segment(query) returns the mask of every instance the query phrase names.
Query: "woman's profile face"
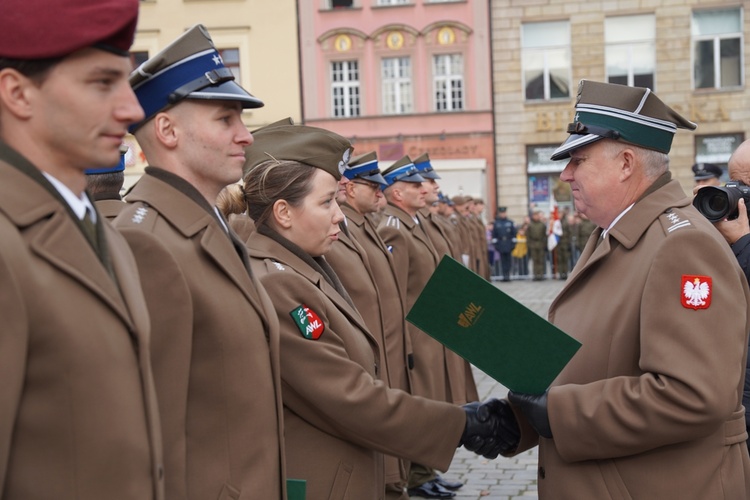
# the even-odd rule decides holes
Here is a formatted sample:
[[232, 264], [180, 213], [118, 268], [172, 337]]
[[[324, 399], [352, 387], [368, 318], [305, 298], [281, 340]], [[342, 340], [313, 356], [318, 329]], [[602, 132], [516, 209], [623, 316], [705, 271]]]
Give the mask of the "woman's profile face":
[[298, 207], [289, 207], [290, 223], [289, 229], [284, 233], [287, 238], [313, 257], [317, 257], [326, 253], [338, 236], [340, 229], [338, 225], [345, 218], [336, 201], [338, 183], [334, 177], [326, 171], [316, 168], [311, 180], [311, 190]]

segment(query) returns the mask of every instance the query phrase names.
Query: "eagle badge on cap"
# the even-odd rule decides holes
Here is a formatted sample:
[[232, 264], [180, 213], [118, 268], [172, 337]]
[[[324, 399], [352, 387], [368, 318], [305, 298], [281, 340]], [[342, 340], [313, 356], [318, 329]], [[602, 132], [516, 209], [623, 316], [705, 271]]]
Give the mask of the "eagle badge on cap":
[[701, 309], [706, 309], [710, 306], [712, 294], [712, 279], [707, 276], [683, 275], [681, 288], [682, 292], [681, 302], [683, 307], [696, 310]]
[[295, 322], [304, 338], [311, 340], [318, 340], [324, 331], [325, 327], [323, 322], [317, 314], [313, 310], [302, 304], [289, 313]]
[[341, 161], [339, 162], [338, 167], [340, 175], [344, 175], [343, 174], [348, 165], [351, 154], [351, 148], [347, 148], [344, 153]]

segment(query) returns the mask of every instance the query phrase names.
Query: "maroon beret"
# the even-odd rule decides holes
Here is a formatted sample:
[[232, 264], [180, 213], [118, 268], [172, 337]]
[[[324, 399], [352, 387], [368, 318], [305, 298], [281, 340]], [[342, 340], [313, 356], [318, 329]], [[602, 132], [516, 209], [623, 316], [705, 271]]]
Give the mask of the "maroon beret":
[[68, 55], [80, 49], [94, 46], [120, 54], [126, 55], [133, 41], [137, 20], [139, 0], [46, 0], [42, 2], [34, 0], [2, 0], [2, 15], [0, 15], [0, 57], [16, 59], [39, 59], [61, 57]]

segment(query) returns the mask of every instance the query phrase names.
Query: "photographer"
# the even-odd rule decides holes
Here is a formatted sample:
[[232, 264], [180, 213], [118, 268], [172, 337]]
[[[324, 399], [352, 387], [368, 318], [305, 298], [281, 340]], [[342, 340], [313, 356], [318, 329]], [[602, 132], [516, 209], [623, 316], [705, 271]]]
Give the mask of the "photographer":
[[[749, 282], [750, 282], [750, 223], [748, 219], [747, 209], [745, 201], [742, 197], [737, 204], [738, 217], [732, 220], [723, 220], [713, 223], [730, 246]], [[728, 174], [731, 181], [738, 181], [750, 186], [750, 139], [740, 144], [728, 161]], [[745, 419], [747, 431], [750, 435], [750, 361], [746, 366], [746, 376], [744, 385], [743, 402], [745, 409]], [[695, 194], [704, 186], [697, 186], [694, 190]], [[748, 438], [748, 446], [750, 449], [750, 438]]]

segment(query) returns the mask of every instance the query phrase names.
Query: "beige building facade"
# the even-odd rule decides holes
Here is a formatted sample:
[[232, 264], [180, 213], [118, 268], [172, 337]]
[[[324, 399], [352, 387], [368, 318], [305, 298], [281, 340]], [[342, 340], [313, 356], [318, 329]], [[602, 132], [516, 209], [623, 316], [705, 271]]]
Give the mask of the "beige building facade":
[[[257, 1], [245, 0], [141, 0], [135, 41], [131, 49], [135, 66], [156, 54], [193, 24], [203, 24], [208, 30], [227, 67], [232, 70], [238, 83], [265, 103], [264, 107], [245, 111], [242, 118], [251, 130], [286, 117], [290, 117], [300, 123], [302, 106], [299, 79], [299, 60], [296, 0]], [[141, 175], [144, 161], [134, 137], [127, 137], [126, 142], [130, 148], [126, 158], [126, 184], [131, 184]]]
[[498, 204], [508, 206], [510, 218], [519, 221], [533, 208], [550, 211], [553, 203], [561, 207], [572, 206], [569, 187], [558, 179], [566, 161], [553, 162], [548, 159], [553, 149], [567, 137], [567, 124], [573, 120], [573, 109], [580, 80], [585, 79], [649, 87], [665, 102], [698, 125], [695, 131], [678, 130], [670, 154], [672, 175], [679, 180], [687, 194], [693, 189], [692, 165], [696, 163], [714, 163], [724, 168], [726, 181], [726, 163], [732, 151], [750, 135], [750, 95], [746, 85], [748, 45], [744, 35], [748, 27], [747, 13], [750, 2], [701, 0], [492, 0], [492, 42], [496, 161]]

